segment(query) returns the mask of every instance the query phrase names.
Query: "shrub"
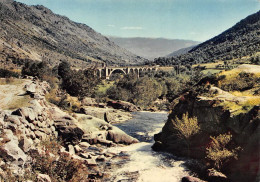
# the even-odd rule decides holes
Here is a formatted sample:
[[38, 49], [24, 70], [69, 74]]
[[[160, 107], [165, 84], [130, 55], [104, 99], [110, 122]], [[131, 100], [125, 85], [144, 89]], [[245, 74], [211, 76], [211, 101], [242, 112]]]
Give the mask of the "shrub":
[[95, 76], [95, 70], [91, 68], [84, 70], [72, 70], [68, 62], [62, 61], [58, 67], [58, 73], [62, 80], [61, 87], [69, 93], [70, 95], [80, 97], [78, 98], [83, 98], [83, 97], [92, 95], [93, 92], [94, 94], [95, 88], [98, 84], [100, 80]]
[[41, 154], [31, 154], [32, 160], [32, 173], [40, 173], [49, 175], [52, 181], [56, 182], [57, 181], [82, 181], [87, 180], [88, 173], [87, 168], [83, 163], [82, 161], [71, 158], [71, 157], [68, 153], [60, 152], [60, 148], [61, 146], [59, 142], [55, 139], [51, 139], [53, 140], [48, 140], [44, 141], [41, 143], [41, 147], [43, 151]]
[[244, 91], [253, 88], [260, 80], [255, 74], [251, 73], [242, 72], [238, 74], [238, 78], [232, 79], [227, 79], [222, 82], [220, 82], [218, 86], [222, 87], [220, 88], [226, 91]]
[[231, 150], [227, 148], [227, 144], [231, 141], [232, 137], [232, 135], [230, 134], [220, 134], [219, 136], [215, 137], [210, 136], [211, 140], [211, 141], [209, 145], [206, 149], [206, 158], [212, 161], [213, 162], [215, 167], [219, 169], [220, 169], [222, 165], [230, 159], [233, 158], [237, 159], [237, 152], [240, 148], [241, 147], [234, 148], [236, 149], [231, 149]]
[[35, 76], [42, 80], [43, 80], [44, 76], [48, 75], [48, 76], [52, 75], [52, 71], [50, 67], [48, 66], [47, 62], [41, 61], [43, 62], [33, 62], [27, 61], [29, 62], [26, 62], [22, 69], [22, 75], [34, 76], [35, 78]]
[[122, 100], [126, 101], [131, 102], [139, 106], [144, 108], [152, 105], [153, 102], [159, 97], [163, 94], [164, 89], [161, 83], [159, 83], [156, 79], [152, 77], [152, 78], [146, 76], [138, 79], [135, 75], [126, 75], [125, 77], [120, 80], [119, 81], [115, 86], [110, 88], [107, 90], [107, 94], [111, 99], [118, 100]]
[[19, 73], [11, 71], [6, 69], [0, 68], [0, 77], [2, 78], [6, 78], [15, 77], [17, 78], [21, 75]]
[[172, 120], [173, 125], [176, 130], [177, 130], [178, 134], [181, 138], [183, 138], [187, 140], [192, 136], [198, 133], [200, 129], [199, 125], [198, 124], [197, 118], [195, 117], [190, 118], [188, 117], [188, 113], [184, 113], [182, 117], [182, 119], [180, 119], [176, 116], [175, 120]]

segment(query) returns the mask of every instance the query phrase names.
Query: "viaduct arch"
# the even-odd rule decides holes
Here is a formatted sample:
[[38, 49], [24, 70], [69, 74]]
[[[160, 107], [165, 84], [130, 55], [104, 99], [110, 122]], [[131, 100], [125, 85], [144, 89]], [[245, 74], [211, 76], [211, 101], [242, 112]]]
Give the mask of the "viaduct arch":
[[139, 77], [141, 72], [150, 71], [157, 71], [158, 69], [158, 67], [156, 66], [149, 66], [151, 67], [145, 66], [139, 66], [134, 67], [109, 67], [97, 68], [97, 74], [101, 79], [103, 75], [106, 79], [109, 79], [110, 77], [113, 73], [115, 71], [119, 70], [125, 74], [125, 75], [128, 74], [132, 73], [137, 74], [138, 78]]

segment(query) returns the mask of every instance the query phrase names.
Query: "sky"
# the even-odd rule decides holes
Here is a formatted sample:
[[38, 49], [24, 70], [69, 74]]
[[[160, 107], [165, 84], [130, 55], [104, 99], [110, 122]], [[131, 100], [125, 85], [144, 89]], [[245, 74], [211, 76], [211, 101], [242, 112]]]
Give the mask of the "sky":
[[72, 20], [77, 22], [86, 24], [98, 32], [107, 36], [130, 37], [146, 37], [157, 38], [180, 39], [193, 40], [203, 42], [221, 33], [249, 15], [255, 13], [260, 10], [260, 0], [16, 0], [29, 5], [43, 5], [50, 9], [55, 13], [67, 16]]

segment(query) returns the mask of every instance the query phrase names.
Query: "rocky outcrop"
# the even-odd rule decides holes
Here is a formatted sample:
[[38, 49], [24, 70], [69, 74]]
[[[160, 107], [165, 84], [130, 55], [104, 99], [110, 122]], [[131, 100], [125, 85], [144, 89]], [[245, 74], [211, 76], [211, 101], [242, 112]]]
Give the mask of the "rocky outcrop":
[[141, 110], [138, 108], [138, 107], [131, 103], [123, 101], [108, 101], [107, 104], [107, 106], [110, 106], [114, 108], [115, 109], [122, 109], [126, 111], [133, 112]]
[[[137, 140], [115, 127], [108, 123], [103, 119], [99, 119], [89, 115], [83, 114], [74, 114], [71, 116], [57, 107], [47, 102], [44, 97], [44, 94], [48, 92], [48, 84], [34, 80], [27, 84], [25, 91], [31, 95], [32, 99], [29, 103], [29, 107], [23, 107], [12, 111], [6, 110], [0, 110], [0, 160], [3, 164], [0, 165], [0, 175], [5, 176], [6, 174], [1, 169], [1, 165], [10, 166], [11, 171], [17, 175], [23, 175], [27, 167], [31, 165], [33, 157], [46, 155], [53, 157], [51, 153], [38, 147], [44, 142], [54, 140], [60, 140], [63, 147], [59, 149], [58, 153], [70, 156], [71, 159], [74, 159], [89, 167], [89, 178], [96, 178], [96, 173], [100, 174], [98, 164], [113, 158], [116, 154], [104, 151], [105, 148], [119, 144], [129, 144], [139, 142]], [[37, 181], [50, 181], [50, 176], [43, 174], [37, 174]], [[58, 156], [55, 160], [59, 160]]]
[[96, 118], [98, 118], [106, 121], [106, 122], [111, 124], [125, 121], [131, 119], [131, 114], [128, 112], [120, 110], [112, 109], [114, 108], [109, 108], [107, 107], [103, 108], [88, 106], [84, 106], [80, 109], [81, 113], [92, 116]]
[[136, 143], [139, 141], [138, 140], [128, 135], [117, 127], [113, 126], [105, 121], [101, 119], [92, 117], [89, 117], [85, 115], [77, 114], [76, 118], [78, 119], [78, 125], [84, 132], [85, 133], [81, 141], [85, 141], [91, 144], [102, 144], [107, 146], [111, 146], [115, 144], [129, 144]]
[[[226, 133], [231, 133], [233, 137], [233, 141], [232, 145], [236, 146], [240, 146], [243, 150], [239, 153], [238, 160], [232, 160], [226, 164], [223, 170], [228, 177], [235, 181], [252, 181], [256, 180], [260, 170], [259, 166], [260, 158], [260, 148], [259, 143], [260, 129], [259, 106], [256, 106], [246, 113], [242, 113], [235, 115], [233, 114], [222, 106], [218, 106], [220, 101], [216, 100], [195, 97], [189, 94], [185, 94], [179, 98], [179, 102], [172, 110], [164, 127], [163, 126], [162, 133], [156, 134], [154, 138], [156, 142], [153, 146], [153, 150], [165, 150], [179, 156], [186, 156], [202, 160], [204, 160], [206, 155], [206, 150], [205, 149], [209, 143], [210, 136], [215, 136]], [[181, 118], [183, 113], [188, 113], [190, 117], [195, 116], [197, 117], [201, 130], [199, 133], [191, 137], [188, 147], [184, 140], [179, 137], [178, 133], [174, 128], [172, 121], [176, 116]]]

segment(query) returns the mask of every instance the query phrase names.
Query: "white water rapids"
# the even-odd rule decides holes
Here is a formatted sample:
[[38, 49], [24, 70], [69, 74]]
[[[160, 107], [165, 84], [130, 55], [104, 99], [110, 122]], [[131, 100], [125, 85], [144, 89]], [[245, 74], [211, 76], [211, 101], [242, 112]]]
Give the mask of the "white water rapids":
[[[127, 181], [150, 182], [177, 182], [181, 181], [182, 177], [186, 176], [190, 173], [183, 167], [184, 161], [178, 159], [172, 155], [167, 153], [162, 152], [158, 152], [152, 151], [151, 147], [154, 142], [153, 139], [153, 135], [161, 130], [167, 118], [167, 113], [136, 112], [138, 113], [134, 113], [134, 118], [124, 123], [119, 124], [115, 125], [120, 128], [130, 135], [139, 139], [142, 142], [128, 146], [122, 147], [117, 147], [108, 149], [109, 152], [118, 153], [122, 152], [130, 156], [130, 160], [128, 160], [122, 164], [119, 168], [114, 170], [112, 176], [111, 181]], [[132, 179], [131, 175], [135, 176]]]

